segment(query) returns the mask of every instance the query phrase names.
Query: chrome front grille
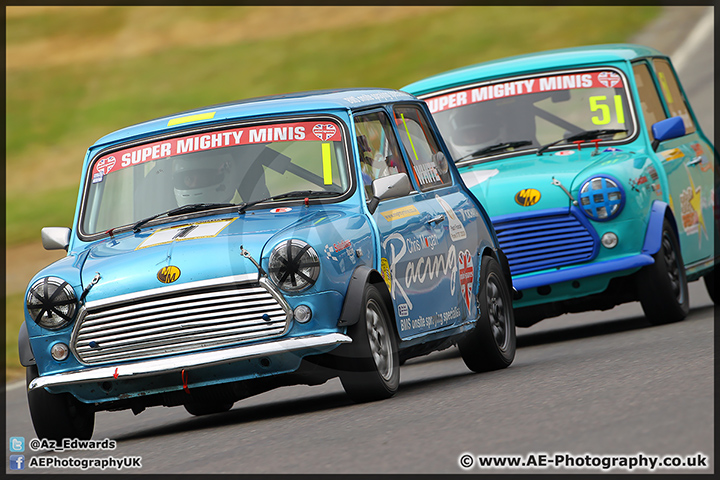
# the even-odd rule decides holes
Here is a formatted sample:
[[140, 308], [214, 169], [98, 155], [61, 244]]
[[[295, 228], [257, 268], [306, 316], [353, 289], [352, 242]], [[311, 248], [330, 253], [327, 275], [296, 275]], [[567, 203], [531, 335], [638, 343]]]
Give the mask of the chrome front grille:
[[280, 295], [275, 293], [265, 280], [240, 283], [220, 283], [223, 279], [218, 281], [202, 282], [175, 287], [164, 287], [137, 297], [127, 295], [97, 302], [89, 302], [81, 314], [72, 339], [73, 349], [79, 360], [87, 364], [98, 364], [157, 357], [186, 352], [191, 352], [281, 336], [289, 329], [291, 311]]
[[564, 213], [560, 214], [549, 214], [544, 212], [538, 215], [518, 216], [510, 218], [492, 219], [500, 245], [509, 262], [511, 273], [515, 275], [584, 262], [592, 259], [597, 255], [598, 245], [597, 233], [576, 215]]

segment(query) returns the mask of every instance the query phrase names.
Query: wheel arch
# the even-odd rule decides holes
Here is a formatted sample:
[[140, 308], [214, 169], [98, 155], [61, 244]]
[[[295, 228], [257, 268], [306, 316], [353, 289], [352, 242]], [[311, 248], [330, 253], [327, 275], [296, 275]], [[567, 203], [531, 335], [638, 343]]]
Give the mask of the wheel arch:
[[24, 320], [20, 328], [18, 336], [18, 350], [20, 362], [22, 366], [27, 367], [36, 364], [31, 344], [30, 344], [28, 331]]
[[512, 276], [510, 270], [509, 263], [507, 258], [503, 251], [499, 248], [493, 250], [492, 248], [486, 246], [483, 250], [480, 256], [481, 260], [483, 256], [489, 256], [494, 258], [499, 264], [506, 281], [509, 289], [511, 293], [515, 292], [512, 281]]
[[668, 204], [662, 201], [655, 201], [652, 205], [644, 242], [642, 250], [643, 254], [653, 255], [659, 251], [661, 242], [664, 220], [667, 219], [671, 225], [677, 242], [681, 246], [679, 233], [675, 217]]
[[349, 326], [358, 322], [358, 313], [363, 308], [362, 304], [363, 300], [365, 285], [370, 284], [375, 286], [379, 292], [385, 304], [387, 310], [390, 316], [390, 320], [395, 336], [399, 339], [398, 335], [394, 309], [390, 293], [386, 284], [381, 274], [376, 270], [366, 266], [361, 265], [354, 270], [348, 287], [343, 306], [338, 322], [338, 326]]

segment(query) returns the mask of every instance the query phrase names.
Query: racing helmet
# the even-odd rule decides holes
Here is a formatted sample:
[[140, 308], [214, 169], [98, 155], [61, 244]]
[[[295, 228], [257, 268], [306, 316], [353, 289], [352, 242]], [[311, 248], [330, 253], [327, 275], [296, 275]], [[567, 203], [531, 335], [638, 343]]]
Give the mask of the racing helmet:
[[184, 155], [173, 160], [173, 184], [175, 196], [178, 206], [182, 206], [195, 203], [227, 203], [232, 199], [236, 191], [236, 186], [233, 181], [233, 158], [228, 154], [218, 154], [206, 152], [202, 154]]

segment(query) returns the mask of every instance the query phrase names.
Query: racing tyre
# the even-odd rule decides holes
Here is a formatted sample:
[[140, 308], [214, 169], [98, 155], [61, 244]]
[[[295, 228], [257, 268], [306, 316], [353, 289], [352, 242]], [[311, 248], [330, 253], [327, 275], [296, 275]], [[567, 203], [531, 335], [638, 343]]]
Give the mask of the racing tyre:
[[195, 416], [200, 416], [218, 413], [222, 413], [228, 411], [233, 407], [234, 403], [230, 402], [191, 402], [183, 405], [187, 412]]
[[[95, 413], [92, 407], [79, 401], [69, 393], [52, 394], [47, 392], [43, 387], [28, 392], [28, 401], [32, 422], [38, 438], [54, 440], [60, 442], [64, 438], [74, 438], [88, 440], [93, 436]], [[26, 368], [26, 379], [28, 386], [31, 381], [39, 376], [37, 366], [33, 365]]]
[[516, 334], [511, 293], [498, 262], [493, 257], [483, 256], [481, 266], [482, 279], [477, 299], [480, 310], [480, 316], [474, 329], [457, 343], [464, 362], [469, 369], [478, 373], [506, 368], [513, 362], [516, 350]]
[[663, 226], [660, 250], [652, 256], [656, 262], [643, 268], [639, 274], [639, 297], [642, 308], [648, 321], [654, 325], [666, 324], [682, 320], [688, 315], [689, 307], [688, 286], [683, 262], [678, 242], [673, 229], [669, 221], [665, 218]]
[[358, 322], [348, 328], [348, 334], [354, 340], [343, 348], [339, 376], [345, 392], [356, 402], [364, 402], [385, 399], [394, 395], [399, 385], [399, 357], [396, 340], [387, 309], [377, 288], [368, 283], [363, 294], [363, 307]]
[[703, 276], [704, 282], [709, 295], [714, 304], [716, 302], [715, 283], [715, 269], [709, 273]]

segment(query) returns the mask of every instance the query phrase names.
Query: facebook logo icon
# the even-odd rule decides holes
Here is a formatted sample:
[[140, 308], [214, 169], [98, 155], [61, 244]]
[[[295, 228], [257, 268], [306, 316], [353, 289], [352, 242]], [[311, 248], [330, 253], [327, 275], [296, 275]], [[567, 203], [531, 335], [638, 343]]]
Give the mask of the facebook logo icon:
[[10, 458], [10, 469], [13, 470], [23, 470], [25, 467], [25, 459], [24, 455], [11, 455]]

